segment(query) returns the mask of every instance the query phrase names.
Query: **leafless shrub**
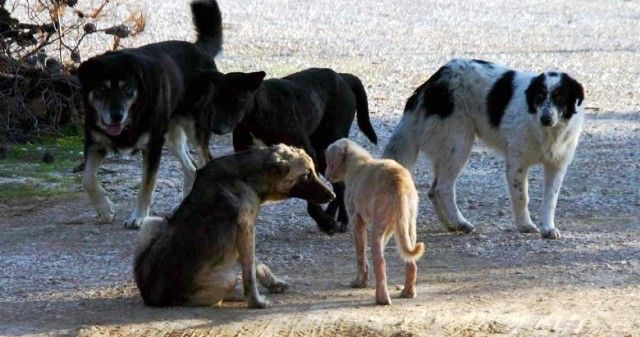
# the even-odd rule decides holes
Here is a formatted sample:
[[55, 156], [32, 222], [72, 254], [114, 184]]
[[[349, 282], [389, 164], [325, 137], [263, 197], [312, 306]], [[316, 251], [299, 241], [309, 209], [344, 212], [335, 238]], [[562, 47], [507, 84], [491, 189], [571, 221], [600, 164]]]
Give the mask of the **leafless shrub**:
[[[145, 18], [141, 12], [129, 9], [123, 10], [121, 0], [0, 0], [0, 143], [21, 141], [47, 133], [55, 133], [68, 126], [79, 126], [81, 119], [80, 99], [78, 93], [79, 86], [74, 74], [84, 54], [95, 54], [108, 49], [119, 49], [123, 39], [137, 35], [145, 29]], [[82, 43], [90, 39], [92, 43], [89, 47]], [[125, 12], [126, 16], [122, 17], [114, 12]]]

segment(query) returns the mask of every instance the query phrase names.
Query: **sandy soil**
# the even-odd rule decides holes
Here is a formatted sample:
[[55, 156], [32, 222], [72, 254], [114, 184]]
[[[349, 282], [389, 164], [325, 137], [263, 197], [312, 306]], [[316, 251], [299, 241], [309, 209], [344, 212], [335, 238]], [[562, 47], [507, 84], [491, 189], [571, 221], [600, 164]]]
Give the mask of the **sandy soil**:
[[[524, 69], [566, 68], [585, 85], [589, 110], [584, 135], [560, 196], [556, 221], [564, 237], [557, 241], [542, 240], [536, 235], [515, 233], [503, 176], [503, 160], [479, 143], [458, 185], [460, 208], [478, 230], [469, 236], [444, 233], [426, 196], [431, 178], [427, 163], [421, 160], [414, 174], [421, 194], [419, 240], [427, 244], [427, 253], [419, 263], [418, 298], [410, 300], [398, 298], [403, 267], [392, 243], [387, 251], [393, 306], [375, 307], [373, 288], [355, 290], [348, 287], [356, 269], [350, 233], [329, 237], [319, 233], [298, 200], [265, 207], [257, 225], [257, 255], [278, 274], [289, 279], [291, 289], [283, 295], [267, 295], [274, 305], [266, 310], [246, 309], [243, 303], [228, 303], [219, 308], [149, 309], [142, 304], [132, 280], [131, 265], [137, 232], [124, 229], [121, 224], [131, 209], [140, 177], [140, 158], [110, 158], [100, 176], [117, 207], [117, 220], [112, 225], [100, 225], [79, 185], [63, 198], [0, 202], [0, 335], [263, 336], [478, 336], [501, 335], [536, 336], [640, 336], [640, 53], [638, 49], [640, 5], [637, 1], [599, 0], [585, 2], [561, 1], [426, 1], [221, 1], [225, 24], [225, 53], [218, 59], [221, 70], [266, 70], [271, 77], [312, 66], [328, 66], [360, 76], [368, 85], [373, 122], [382, 144], [373, 148], [355, 128], [351, 136], [377, 154], [382, 151], [410, 93], [444, 62], [454, 56], [482, 58]], [[149, 28], [134, 44], [173, 38], [193, 39], [186, 2], [146, 1]], [[154, 208], [155, 214], [167, 213], [180, 199], [182, 177], [176, 160], [167, 154], [163, 159]], [[538, 168], [531, 173], [531, 210], [536, 215], [541, 203], [541, 175]], [[215, 138], [213, 145], [216, 156], [230, 151], [229, 138]]]

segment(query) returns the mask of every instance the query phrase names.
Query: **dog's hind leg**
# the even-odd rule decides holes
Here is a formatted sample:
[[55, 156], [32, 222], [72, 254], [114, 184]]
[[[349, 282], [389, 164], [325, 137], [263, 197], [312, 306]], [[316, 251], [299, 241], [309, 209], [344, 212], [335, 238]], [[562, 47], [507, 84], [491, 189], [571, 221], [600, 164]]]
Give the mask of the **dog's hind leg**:
[[256, 273], [257, 279], [261, 285], [268, 289], [272, 293], [282, 293], [288, 288], [288, 284], [283, 280], [275, 276], [268, 267], [264, 264], [256, 260]]
[[137, 205], [130, 217], [124, 222], [124, 228], [137, 229], [148, 215], [156, 183], [157, 173], [159, 166], [161, 157], [162, 145], [162, 141], [156, 140], [151, 142], [150, 142], [147, 149], [143, 151], [143, 170], [141, 186], [138, 194]]
[[372, 228], [375, 229], [372, 236], [372, 246], [371, 248], [373, 256], [374, 268], [376, 280], [376, 303], [380, 305], [391, 305], [391, 300], [387, 286], [386, 263], [384, 256], [384, 250], [387, 239], [384, 226], [381, 224], [373, 224]]
[[544, 165], [544, 192], [543, 203], [541, 211], [541, 222], [540, 231], [543, 238], [554, 239], [560, 238], [560, 231], [555, 227], [554, 216], [560, 189], [566, 171], [566, 167], [557, 168], [550, 165]]
[[210, 271], [202, 273], [196, 276], [197, 291], [190, 296], [186, 305], [193, 306], [213, 306], [220, 305], [223, 300], [236, 300], [234, 293], [238, 282], [238, 278], [233, 268], [223, 268], [210, 273]]
[[466, 164], [472, 148], [475, 137], [473, 130], [457, 132], [456, 137], [449, 137], [446, 142], [440, 143], [438, 149], [434, 151], [428, 151], [432, 160], [435, 173], [435, 178], [428, 195], [432, 201], [440, 219], [450, 231], [461, 231], [468, 234], [474, 230], [474, 226], [465, 219], [458, 208], [456, 201], [456, 191], [455, 184], [459, 175]]
[[184, 129], [177, 123], [170, 128], [168, 136], [168, 149], [180, 162], [184, 176], [183, 185], [183, 195], [186, 196], [190, 191], [195, 178], [196, 167], [193, 165], [194, 161], [188, 151], [187, 144], [187, 137]]
[[90, 200], [102, 222], [111, 223], [114, 218], [113, 204], [106, 195], [104, 188], [100, 184], [97, 179], [97, 171], [101, 165], [106, 155], [105, 151], [94, 146], [85, 146], [85, 165], [83, 173], [83, 186], [87, 192]]

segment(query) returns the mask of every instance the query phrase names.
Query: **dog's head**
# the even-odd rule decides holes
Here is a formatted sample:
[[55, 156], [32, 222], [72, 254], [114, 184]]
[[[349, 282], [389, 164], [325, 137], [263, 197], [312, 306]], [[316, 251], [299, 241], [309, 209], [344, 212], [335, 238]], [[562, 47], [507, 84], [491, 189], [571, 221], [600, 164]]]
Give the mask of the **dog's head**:
[[78, 70], [78, 74], [87, 108], [87, 114], [95, 115], [84, 117], [95, 121], [95, 125], [112, 136], [118, 136], [131, 121], [131, 110], [143, 90], [143, 65], [134, 56], [121, 53], [107, 53], [90, 59], [82, 63]]
[[236, 125], [241, 122], [247, 113], [253, 108], [255, 92], [261, 85], [266, 74], [264, 71], [249, 73], [234, 72], [225, 74], [215, 71], [205, 71], [201, 73], [201, 81], [206, 87], [206, 97], [205, 108], [210, 111], [211, 116], [210, 121], [210, 125], [211, 131], [217, 134], [225, 134], [231, 132]]
[[347, 170], [347, 158], [356, 158], [365, 161], [369, 160], [372, 156], [365, 149], [356, 143], [346, 138], [342, 138], [329, 145], [325, 151], [326, 164], [325, 177], [332, 182], [337, 182], [344, 181]]
[[543, 127], [553, 127], [559, 123], [566, 122], [576, 113], [576, 109], [581, 106], [584, 99], [584, 91], [582, 85], [565, 73], [551, 72], [545, 72], [532, 79], [528, 87], [525, 92], [529, 112], [535, 115]]
[[272, 151], [267, 159], [266, 170], [272, 174], [274, 178], [272, 186], [272, 190], [267, 199], [272, 201], [290, 198], [299, 198], [318, 204], [330, 202], [336, 195], [320, 180], [315, 170], [314, 164], [312, 160], [303, 150], [285, 145], [280, 144], [271, 147]]

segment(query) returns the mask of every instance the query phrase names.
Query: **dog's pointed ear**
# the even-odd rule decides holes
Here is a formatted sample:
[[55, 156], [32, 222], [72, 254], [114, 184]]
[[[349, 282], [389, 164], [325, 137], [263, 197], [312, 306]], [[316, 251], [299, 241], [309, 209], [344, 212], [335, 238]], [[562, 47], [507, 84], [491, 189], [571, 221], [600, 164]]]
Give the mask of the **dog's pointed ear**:
[[98, 74], [99, 70], [102, 65], [102, 63], [99, 58], [94, 57], [87, 60], [81, 63], [77, 71], [77, 75], [81, 85], [87, 85], [91, 80], [91, 78], [96, 78]]
[[245, 88], [249, 90], [257, 90], [261, 85], [263, 81], [266, 74], [263, 70], [258, 72], [246, 73], [245, 78], [243, 82]]
[[195, 71], [195, 75], [198, 80], [202, 81], [203, 85], [205, 83], [210, 83], [215, 85], [219, 83], [219, 81], [223, 78], [224, 74], [216, 70], [200, 68]]

